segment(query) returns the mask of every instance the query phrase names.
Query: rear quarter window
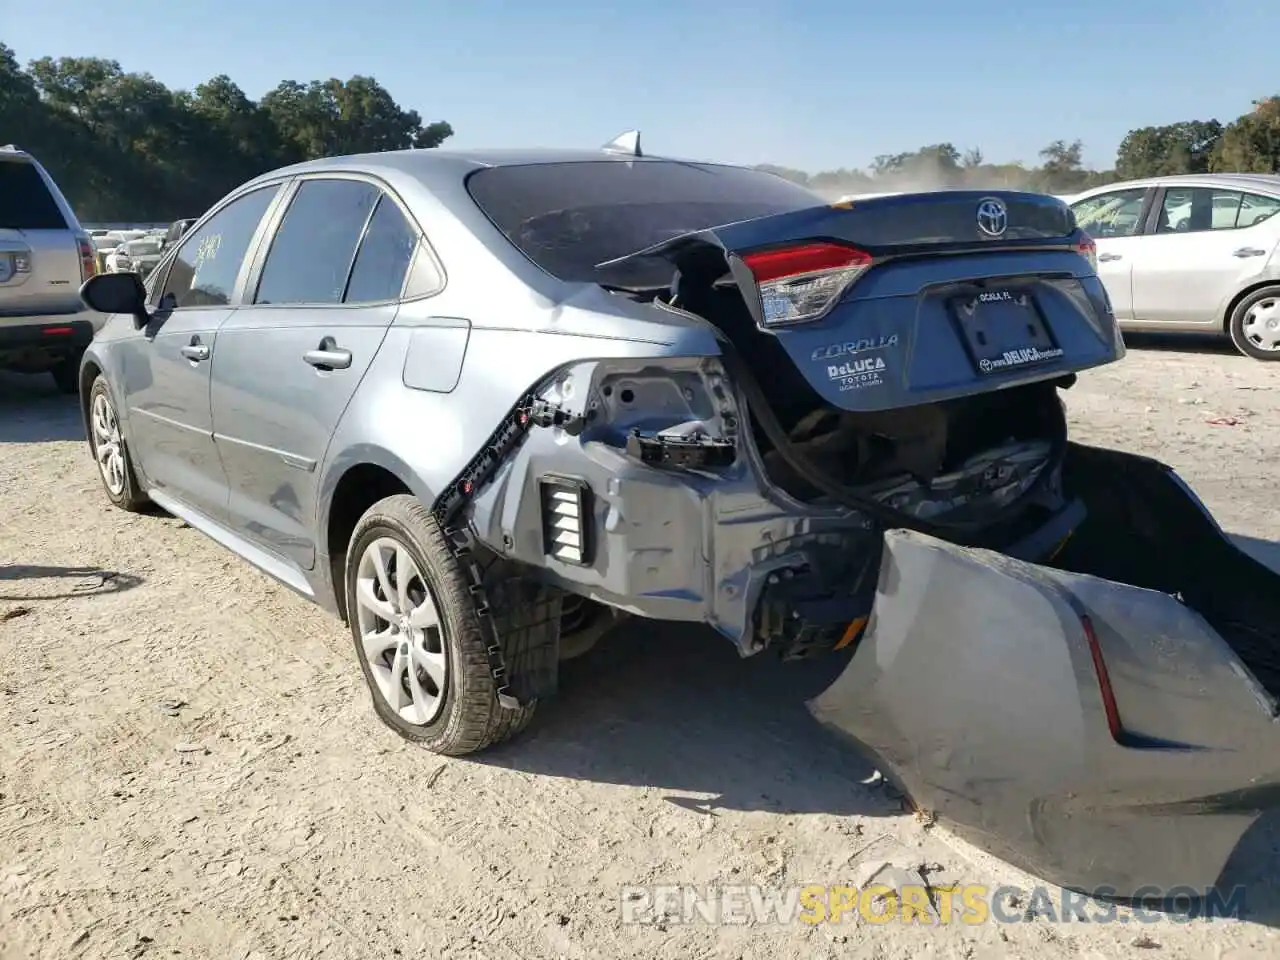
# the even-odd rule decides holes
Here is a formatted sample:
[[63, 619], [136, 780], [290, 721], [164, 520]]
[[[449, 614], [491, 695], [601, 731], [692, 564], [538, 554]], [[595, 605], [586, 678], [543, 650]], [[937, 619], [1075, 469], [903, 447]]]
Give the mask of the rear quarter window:
[[60, 230], [69, 228], [66, 220], [36, 167], [28, 161], [0, 160], [0, 228], [23, 230]]

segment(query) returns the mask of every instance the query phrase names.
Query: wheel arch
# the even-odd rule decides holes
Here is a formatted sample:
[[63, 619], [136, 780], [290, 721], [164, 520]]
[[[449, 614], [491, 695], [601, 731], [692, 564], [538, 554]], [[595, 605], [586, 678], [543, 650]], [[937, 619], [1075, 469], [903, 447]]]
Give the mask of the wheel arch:
[[86, 353], [82, 361], [79, 373], [79, 392], [78, 397], [83, 427], [84, 425], [86, 440], [90, 434], [90, 401], [89, 392], [96, 378], [102, 374], [103, 369], [96, 357]]
[[323, 539], [325, 564], [337, 612], [345, 622], [347, 615], [344, 584], [346, 551], [352, 533], [361, 516], [375, 503], [389, 495], [412, 494], [429, 508], [434, 500], [434, 493], [421, 481], [401, 458], [382, 447], [362, 444], [345, 451], [328, 466], [322, 483], [317, 530]]
[[1269, 279], [1261, 280], [1250, 284], [1239, 291], [1230, 299], [1222, 316], [1222, 330], [1224, 334], [1230, 335], [1230, 326], [1233, 314], [1241, 302], [1247, 297], [1270, 286], [1280, 290], [1280, 277], [1274, 277]]

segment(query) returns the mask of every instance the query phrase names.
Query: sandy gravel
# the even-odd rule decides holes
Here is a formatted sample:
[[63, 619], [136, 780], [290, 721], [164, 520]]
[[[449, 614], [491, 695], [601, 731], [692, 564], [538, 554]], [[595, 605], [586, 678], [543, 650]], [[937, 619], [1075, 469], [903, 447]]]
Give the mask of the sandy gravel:
[[[1054, 924], [1045, 919], [962, 928], [848, 923], [838, 926], [621, 925], [620, 888], [645, 883], [851, 883], [883, 863], [936, 866], [929, 879], [1000, 884], [1018, 875], [914, 819], [878, 787], [861, 784], [870, 772], [817, 729], [802, 708], [839, 663], [785, 665], [761, 658], [742, 662], [709, 633], [641, 625], [568, 667], [563, 692], [521, 741], [477, 759], [447, 761], [406, 745], [375, 721], [342, 627], [173, 518], [129, 516], [109, 507], [85, 450], [73, 403], [55, 395], [42, 378], [0, 378], [0, 841], [0, 958], [15, 958], [517, 958], [1016, 957], [1232, 958], [1280, 954], [1280, 911], [1271, 892], [1280, 860], [1261, 848], [1251, 903], [1267, 908], [1250, 923]], [[1137, 344], [1123, 364], [1084, 377], [1068, 395], [1077, 439], [1159, 455], [1179, 468], [1226, 524], [1269, 552], [1280, 537], [1280, 506], [1273, 492], [1280, 449], [1272, 387], [1278, 371], [1215, 346], [1177, 341]]]

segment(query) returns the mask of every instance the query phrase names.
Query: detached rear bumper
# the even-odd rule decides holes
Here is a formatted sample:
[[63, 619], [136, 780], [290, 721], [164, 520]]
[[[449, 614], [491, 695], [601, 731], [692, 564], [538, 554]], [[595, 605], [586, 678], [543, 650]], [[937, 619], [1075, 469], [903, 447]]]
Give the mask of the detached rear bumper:
[[[888, 532], [872, 620], [848, 668], [810, 707], [820, 721], [857, 741], [918, 805], [934, 812], [961, 836], [1031, 873], [1068, 888], [1122, 897], [1150, 897], [1189, 887], [1200, 893], [1225, 882], [1223, 871], [1246, 830], [1266, 811], [1280, 806], [1280, 732], [1275, 695], [1261, 685], [1217, 629], [1170, 594], [1033, 565], [904, 531]], [[1237, 563], [1256, 564], [1236, 550]], [[1114, 698], [1110, 718], [1105, 690]]]

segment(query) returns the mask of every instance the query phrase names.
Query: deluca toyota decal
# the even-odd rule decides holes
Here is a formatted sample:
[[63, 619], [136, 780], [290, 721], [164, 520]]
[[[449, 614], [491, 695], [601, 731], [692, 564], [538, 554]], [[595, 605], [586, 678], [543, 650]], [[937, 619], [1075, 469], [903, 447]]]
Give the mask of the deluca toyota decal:
[[1057, 359], [1063, 356], [1063, 350], [1059, 348], [1041, 349], [1034, 347], [1028, 347], [1004, 352], [1002, 356], [998, 358], [981, 360], [979, 366], [985, 372], [1000, 369], [1004, 369]]

